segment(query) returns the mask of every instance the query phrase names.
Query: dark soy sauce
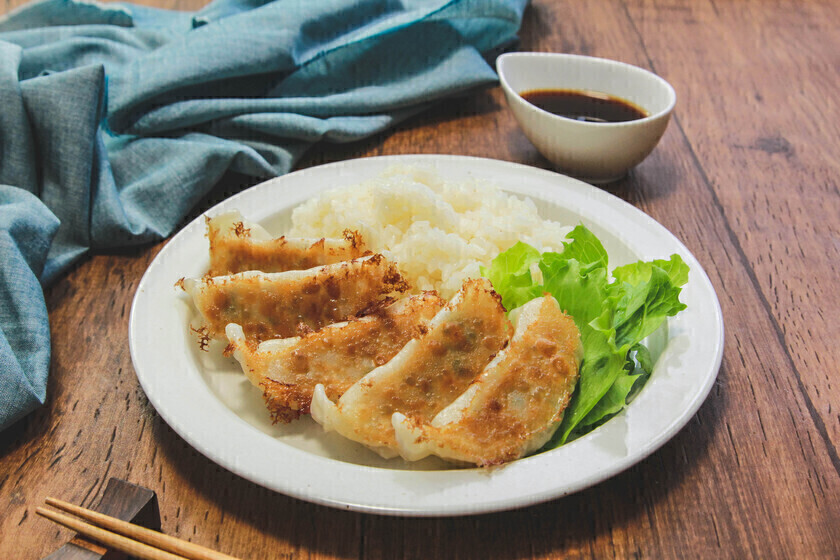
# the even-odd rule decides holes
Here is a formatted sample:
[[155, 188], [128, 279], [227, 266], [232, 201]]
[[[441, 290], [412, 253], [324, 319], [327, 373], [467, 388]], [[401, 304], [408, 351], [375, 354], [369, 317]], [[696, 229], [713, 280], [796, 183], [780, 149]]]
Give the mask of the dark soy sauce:
[[633, 121], [647, 117], [647, 112], [628, 101], [605, 93], [585, 90], [563, 89], [544, 89], [527, 91], [520, 94], [525, 100], [541, 109], [562, 117], [588, 122], [599, 123], [609, 123]]

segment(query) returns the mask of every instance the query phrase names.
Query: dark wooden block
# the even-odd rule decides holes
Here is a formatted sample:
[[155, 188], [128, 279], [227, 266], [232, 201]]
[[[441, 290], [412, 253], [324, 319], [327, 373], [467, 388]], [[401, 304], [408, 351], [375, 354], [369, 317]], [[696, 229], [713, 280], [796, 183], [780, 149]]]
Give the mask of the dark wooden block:
[[[157, 498], [155, 492], [144, 487], [133, 484], [117, 478], [111, 478], [98, 505], [92, 509], [98, 512], [143, 526], [155, 530], [160, 530], [160, 516]], [[108, 549], [77, 535], [57, 551], [46, 557], [47, 560], [120, 560], [126, 558], [124, 554]]]

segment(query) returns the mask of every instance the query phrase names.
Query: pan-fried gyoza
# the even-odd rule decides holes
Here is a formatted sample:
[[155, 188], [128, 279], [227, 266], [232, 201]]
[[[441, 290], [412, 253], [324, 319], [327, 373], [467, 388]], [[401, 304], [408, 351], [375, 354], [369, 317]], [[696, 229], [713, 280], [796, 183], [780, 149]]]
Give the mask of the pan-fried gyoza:
[[573, 320], [562, 312], [553, 297], [545, 296], [531, 301], [517, 310], [515, 332], [508, 347], [498, 354], [471, 386], [428, 424], [415, 421], [399, 411], [393, 415], [392, 421], [400, 454], [407, 460], [417, 460], [431, 454], [447, 459], [485, 466], [499, 464], [522, 457], [542, 447], [550, 438], [558, 426], [578, 378], [578, 368], [582, 353], [579, 334]]
[[[288, 423], [307, 413], [327, 431], [334, 431], [385, 456], [414, 461], [433, 454], [452, 462], [489, 466], [511, 461], [539, 449], [557, 429], [576, 383], [581, 353], [579, 331], [550, 294], [533, 300], [512, 313], [513, 326], [489, 280], [477, 277], [476, 254], [491, 258], [502, 234], [472, 216], [462, 224], [461, 230], [474, 232], [466, 265], [444, 263], [435, 268], [444, 278], [418, 273], [416, 265], [400, 271], [400, 263], [368, 251], [359, 234], [347, 229], [343, 239], [273, 238], [261, 225], [247, 221], [238, 211], [206, 219], [211, 265], [205, 277], [179, 280], [201, 315], [200, 331], [204, 350], [208, 338], [227, 339], [226, 354], [233, 356], [252, 385], [261, 392], [272, 421]], [[448, 233], [436, 236], [423, 255], [404, 247], [390, 225], [375, 231], [367, 222], [359, 223], [367, 238], [373, 230], [394, 247], [370, 247], [389, 255], [416, 256], [422, 263], [463, 246]], [[416, 286], [445, 285], [449, 295], [459, 290], [447, 304], [435, 291], [409, 294], [408, 274]], [[392, 210], [397, 215], [410, 220], [412, 205], [394, 207], [378, 205], [374, 214]], [[425, 229], [409, 226], [402, 236], [411, 241]], [[471, 274], [473, 279], [443, 282], [447, 274]], [[471, 198], [461, 192], [457, 197], [462, 206]], [[497, 200], [501, 213], [511, 205]], [[499, 238], [491, 244], [482, 235]]]
[[337, 400], [355, 382], [373, 369], [386, 363], [413, 338], [418, 337], [427, 328], [427, 324], [446, 303], [434, 293], [424, 293], [402, 299], [373, 311], [365, 317], [326, 326], [320, 330], [298, 337], [268, 340], [258, 344], [247, 340], [241, 327], [235, 324], [227, 325], [226, 332], [230, 343], [229, 350], [240, 363], [245, 374], [254, 385], [262, 389], [266, 405], [275, 421], [288, 422], [309, 411], [313, 390], [317, 384], [323, 384], [327, 398]]
[[295, 270], [303, 270], [362, 257], [366, 252], [361, 235], [348, 229], [344, 231], [342, 239], [311, 239], [284, 237], [274, 238], [259, 224], [245, 220], [237, 210], [206, 218], [207, 232], [210, 248], [210, 276], [219, 276], [254, 270], [268, 273]]
[[507, 343], [511, 329], [499, 297], [485, 280], [469, 280], [448, 304], [430, 322], [428, 332], [410, 342], [389, 362], [375, 369], [350, 387], [336, 403], [328, 398], [323, 385], [318, 385], [312, 397], [311, 416], [328, 431], [333, 430], [350, 439], [364, 444], [387, 458], [398, 454], [390, 416], [398, 411], [419, 422], [429, 422], [442, 409], [454, 401]]
[[294, 336], [319, 329], [329, 324], [347, 320], [374, 306], [384, 297], [393, 293], [406, 291], [409, 287], [394, 264], [386, 260], [381, 254], [301, 271], [270, 273], [248, 271], [226, 276], [185, 279], [182, 284], [186, 292], [191, 296], [205, 323], [206, 335], [222, 339], [227, 324], [235, 323], [241, 326], [246, 337], [259, 341]]

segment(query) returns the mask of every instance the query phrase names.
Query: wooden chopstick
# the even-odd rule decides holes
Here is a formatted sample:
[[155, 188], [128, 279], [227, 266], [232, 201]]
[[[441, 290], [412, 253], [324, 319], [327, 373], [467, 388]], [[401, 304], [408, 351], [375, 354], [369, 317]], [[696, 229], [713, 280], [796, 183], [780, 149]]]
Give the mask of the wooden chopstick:
[[38, 514], [71, 529], [104, 545], [145, 560], [240, 560], [233, 557], [196, 544], [181, 540], [174, 537], [53, 498], [48, 498], [44, 501], [49, 505], [76, 515], [97, 525], [92, 525], [78, 519], [41, 507], [35, 509]]
[[40, 507], [35, 509], [39, 515], [76, 531], [83, 536], [90, 538], [106, 546], [145, 560], [187, 560], [182, 556], [173, 554], [97, 527], [60, 513]]

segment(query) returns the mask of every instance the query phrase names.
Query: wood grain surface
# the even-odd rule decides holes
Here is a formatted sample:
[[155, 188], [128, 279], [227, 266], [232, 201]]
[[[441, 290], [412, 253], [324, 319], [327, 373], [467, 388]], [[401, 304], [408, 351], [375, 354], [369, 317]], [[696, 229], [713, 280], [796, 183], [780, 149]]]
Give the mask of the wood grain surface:
[[[48, 494], [89, 507], [98, 500], [109, 477], [118, 476], [158, 492], [164, 532], [244, 558], [308, 559], [313, 558], [840, 558], [840, 370], [840, 296], [836, 287], [840, 276], [840, 3], [832, 0], [535, 0], [525, 13], [519, 49], [587, 54], [621, 60], [654, 70], [673, 84], [679, 97], [675, 117], [655, 153], [623, 180], [605, 188], [645, 211], [679, 237], [703, 264], [720, 298], [726, 326], [726, 349], [718, 380], [700, 411], [676, 437], [639, 465], [586, 491], [523, 510], [464, 518], [402, 519], [344, 512], [306, 503], [264, 489], [225, 471], [192, 449], [162, 421], [145, 397], [133, 372], [127, 344], [128, 310], [140, 277], [164, 243], [125, 253], [92, 256], [47, 291], [54, 354], [46, 405], [0, 435], [0, 558], [41, 558], [61, 546], [71, 535], [33, 514]], [[488, 157], [550, 168], [517, 127], [498, 87], [439, 105], [388, 132], [352, 145], [317, 145], [297, 167], [360, 156], [409, 153], [448, 153]], [[148, 5], [195, 10], [201, 0], [146, 0]], [[249, 184], [245, 178], [228, 177], [220, 192], [231, 192]], [[12, 9], [19, 0], [0, 0], [0, 11]]]

